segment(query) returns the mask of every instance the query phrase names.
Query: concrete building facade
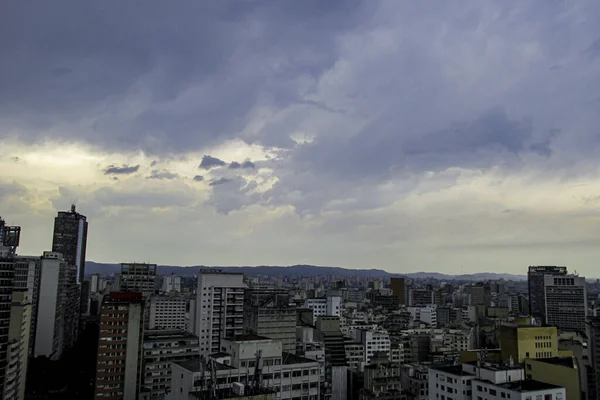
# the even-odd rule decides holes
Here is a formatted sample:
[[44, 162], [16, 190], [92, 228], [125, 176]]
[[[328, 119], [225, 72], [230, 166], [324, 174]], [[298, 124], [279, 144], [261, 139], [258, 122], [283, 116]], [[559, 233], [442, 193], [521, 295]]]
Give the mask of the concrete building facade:
[[223, 338], [237, 336], [243, 334], [244, 300], [244, 293], [245, 285], [243, 279], [243, 274], [222, 272], [221, 270], [201, 270], [198, 275], [198, 280], [196, 296], [194, 326], [195, 324], [194, 334], [199, 337], [200, 349], [200, 354], [204, 356], [219, 352], [221, 348], [220, 344]]
[[154, 295], [149, 298], [148, 304], [149, 310], [149, 319], [148, 328], [152, 330], [159, 329], [167, 329], [171, 330], [176, 329], [185, 330], [189, 330], [189, 321], [190, 303], [191, 299], [181, 296], [164, 296]]
[[77, 283], [81, 283], [84, 279], [85, 275], [85, 265], [87, 242], [88, 223], [86, 217], [76, 211], [75, 205], [72, 205], [70, 211], [60, 211], [55, 219], [53, 237], [52, 252], [61, 253], [67, 263], [76, 267], [76, 279]]
[[113, 292], [106, 296], [103, 301], [100, 312], [100, 325], [95, 390], [95, 399], [114, 400], [137, 400], [140, 390], [142, 366], [143, 315], [143, 293], [129, 292]]
[[28, 362], [29, 356], [29, 346], [31, 322], [31, 304], [28, 298], [28, 289], [14, 289], [12, 295], [12, 303], [10, 315], [10, 325], [8, 335], [6, 370], [4, 381], [2, 399], [21, 400], [25, 400], [25, 394]]
[[70, 263], [64, 259], [62, 253], [50, 252], [44, 252], [41, 261], [41, 270], [35, 332], [34, 355], [48, 357], [54, 360], [59, 360], [65, 350], [73, 346], [77, 338], [80, 306], [79, 289], [77, 282], [77, 270], [76, 265]]
[[586, 333], [587, 304], [587, 286], [584, 278], [572, 275], [557, 276], [549, 275], [544, 276], [545, 323], [549, 326], [556, 326], [560, 332], [573, 332]]

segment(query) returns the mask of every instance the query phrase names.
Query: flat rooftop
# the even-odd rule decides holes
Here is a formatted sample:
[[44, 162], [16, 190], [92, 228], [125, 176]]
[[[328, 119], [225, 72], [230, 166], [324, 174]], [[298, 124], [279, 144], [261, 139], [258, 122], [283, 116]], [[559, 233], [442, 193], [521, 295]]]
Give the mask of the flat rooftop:
[[533, 380], [523, 380], [521, 381], [508, 382], [501, 384], [497, 385], [497, 386], [508, 390], [520, 392], [531, 392], [562, 388], [559, 386]]
[[[199, 359], [194, 360], [189, 360], [177, 362], [174, 363], [189, 371], [194, 373], [208, 370], [205, 365], [202, 369]], [[216, 362], [214, 363], [216, 370], [231, 370], [236, 368]]]
[[291, 353], [283, 352], [282, 355], [282, 360], [283, 358], [282, 364], [286, 365], [295, 364], [310, 363], [314, 363], [318, 362], [318, 361], [299, 356], [296, 355]]
[[273, 340], [271, 339], [263, 336], [252, 334], [246, 334], [244, 335], [239, 335], [232, 337], [226, 338], [226, 340], [237, 342], [246, 341], [250, 341], [269, 340]]
[[474, 375], [464, 371], [463, 370], [462, 365], [442, 365], [438, 366], [432, 366], [431, 369], [450, 374], [457, 376], [472, 376]]

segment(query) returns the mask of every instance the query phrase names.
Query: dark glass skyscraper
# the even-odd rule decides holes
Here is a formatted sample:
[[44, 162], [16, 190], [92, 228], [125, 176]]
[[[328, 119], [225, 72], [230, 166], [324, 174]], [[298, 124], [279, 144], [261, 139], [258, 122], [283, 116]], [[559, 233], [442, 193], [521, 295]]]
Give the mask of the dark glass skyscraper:
[[73, 204], [70, 211], [61, 211], [55, 219], [53, 239], [52, 251], [62, 253], [65, 261], [77, 267], [77, 282], [80, 283], [84, 280], [88, 224], [85, 216], [76, 212], [76, 208]]
[[545, 294], [544, 277], [547, 275], [563, 276], [567, 274], [567, 268], [563, 266], [530, 266], [528, 270], [529, 307], [531, 316], [537, 318], [541, 323], [545, 323], [546, 319], [546, 311]]

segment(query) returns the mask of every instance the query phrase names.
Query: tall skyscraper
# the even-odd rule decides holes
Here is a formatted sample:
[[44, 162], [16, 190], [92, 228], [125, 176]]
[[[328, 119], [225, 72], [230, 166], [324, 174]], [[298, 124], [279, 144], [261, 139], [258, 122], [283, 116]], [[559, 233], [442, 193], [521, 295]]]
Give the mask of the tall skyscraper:
[[200, 349], [200, 354], [206, 356], [220, 351], [221, 339], [243, 334], [244, 298], [244, 289], [243, 274], [222, 272], [221, 270], [201, 270], [198, 275], [198, 280], [195, 309], [194, 334], [199, 337]]
[[28, 298], [28, 289], [14, 289], [12, 295], [12, 301], [7, 352], [7, 367], [5, 381], [5, 385], [3, 391], [3, 399], [23, 400], [25, 397], [25, 387], [29, 354], [30, 329], [32, 320], [31, 313], [31, 304]]
[[52, 251], [62, 253], [65, 261], [77, 267], [77, 282], [80, 283], [84, 280], [88, 224], [85, 216], [76, 212], [76, 206], [72, 205], [70, 211], [60, 211], [55, 219], [53, 239]]
[[405, 278], [390, 278], [390, 288], [392, 291], [394, 297], [396, 297], [398, 305], [406, 305], [406, 285]]
[[143, 297], [142, 293], [128, 292], [113, 292], [106, 296], [102, 303], [100, 314], [100, 330], [98, 346], [95, 394], [95, 399], [112, 400], [133, 400], [138, 398], [141, 381], [142, 364], [143, 320], [144, 312]]
[[79, 299], [79, 289], [76, 281], [77, 277], [77, 271], [76, 266], [65, 260], [61, 253], [51, 252], [44, 252], [41, 261], [41, 274], [39, 288], [39, 298], [35, 328], [35, 334], [34, 355], [48, 357], [57, 361], [67, 349], [73, 346], [78, 335]]
[[529, 307], [531, 316], [537, 319], [540, 323], [544, 323], [546, 319], [545, 316], [545, 308], [546, 306], [544, 290], [544, 278], [546, 275], [557, 276], [563, 276], [567, 274], [567, 268], [563, 266], [530, 266], [528, 270]]
[[557, 276], [549, 275], [544, 275], [545, 304], [545, 323], [550, 326], [556, 326], [560, 332], [578, 332], [584, 334], [586, 333], [587, 302], [587, 294], [585, 278], [572, 275]]
[[14, 288], [15, 256], [20, 236], [20, 227], [11, 227], [6, 225], [3, 219], [0, 218], [0, 236], [3, 240], [0, 244], [0, 339], [0, 393], [4, 393], [9, 357], [10, 326], [11, 320], [12, 296]]

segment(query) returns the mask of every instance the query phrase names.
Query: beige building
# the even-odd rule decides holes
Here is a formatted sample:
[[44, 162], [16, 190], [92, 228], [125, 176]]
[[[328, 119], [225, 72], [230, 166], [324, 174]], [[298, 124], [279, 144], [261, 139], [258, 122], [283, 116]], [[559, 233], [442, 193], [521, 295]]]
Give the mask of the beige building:
[[8, 337], [6, 370], [4, 384], [3, 394], [2, 398], [8, 400], [23, 400], [25, 397], [25, 389], [28, 361], [31, 321], [31, 305], [28, 299], [28, 289], [17, 289], [12, 291], [12, 301]]

